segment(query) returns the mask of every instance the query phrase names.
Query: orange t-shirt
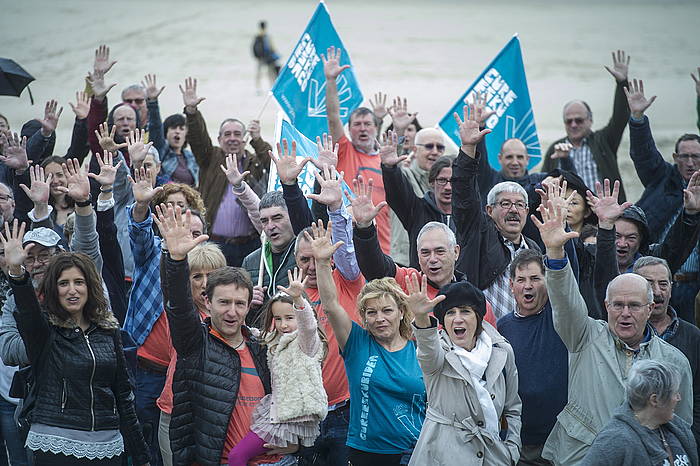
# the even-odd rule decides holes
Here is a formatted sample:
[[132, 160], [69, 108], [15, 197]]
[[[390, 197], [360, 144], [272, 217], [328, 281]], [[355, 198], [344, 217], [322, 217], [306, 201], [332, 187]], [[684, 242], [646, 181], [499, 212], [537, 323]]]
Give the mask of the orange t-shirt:
[[[405, 293], [408, 293], [405, 282], [407, 277], [411, 274], [415, 273], [419, 273], [419, 271], [413, 268], [396, 266], [396, 272], [395, 279], [402, 288]], [[486, 313], [484, 317], [484, 320], [491, 324], [496, 329], [496, 319], [491, 307], [490, 303], [486, 300]], [[437, 294], [439, 290], [429, 285], [428, 286], [427, 294], [429, 299], [433, 299]]]
[[[372, 199], [375, 205], [386, 200], [381, 168], [381, 160], [379, 155], [370, 155], [356, 150], [349, 139], [345, 135], [338, 142], [339, 147], [338, 154], [338, 165], [336, 168], [338, 172], [343, 171], [345, 181], [351, 188], [353, 179], [360, 175], [362, 175], [366, 182], [369, 178], [373, 180], [373, 188]], [[382, 249], [385, 254], [391, 254], [391, 229], [388, 206], [381, 210], [375, 219], [379, 242]]]
[[[333, 405], [349, 399], [349, 390], [344, 363], [339, 350], [338, 343], [329, 320], [323, 310], [318, 290], [314, 288], [306, 288], [306, 292], [313, 306], [317, 312], [319, 323], [325, 331], [328, 342], [328, 353], [322, 367], [322, 374], [324, 386], [328, 397], [328, 404]], [[346, 280], [337, 268], [333, 272], [333, 279], [336, 286], [339, 303], [348, 314], [353, 321], [359, 323], [360, 321], [356, 303], [357, 297], [365, 282], [364, 278], [361, 274], [353, 281]]]
[[172, 347], [168, 322], [166, 313], [164, 310], [154, 324], [150, 333], [147, 337], [142, 345], [137, 349], [137, 356], [142, 357], [165, 367], [169, 366], [170, 362], [170, 356]]

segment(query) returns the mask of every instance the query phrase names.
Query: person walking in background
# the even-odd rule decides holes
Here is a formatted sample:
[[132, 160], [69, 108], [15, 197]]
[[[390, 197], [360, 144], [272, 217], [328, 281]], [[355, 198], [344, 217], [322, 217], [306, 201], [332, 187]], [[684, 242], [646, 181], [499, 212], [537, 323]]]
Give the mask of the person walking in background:
[[271, 87], [276, 80], [281, 68], [277, 62], [280, 58], [279, 54], [275, 51], [267, 34], [266, 25], [266, 21], [259, 21], [259, 27], [258, 32], [253, 41], [252, 48], [253, 55], [257, 62], [255, 83], [256, 81], [256, 91], [259, 96], [262, 92], [260, 86], [262, 68], [266, 68], [267, 73], [270, 80]]

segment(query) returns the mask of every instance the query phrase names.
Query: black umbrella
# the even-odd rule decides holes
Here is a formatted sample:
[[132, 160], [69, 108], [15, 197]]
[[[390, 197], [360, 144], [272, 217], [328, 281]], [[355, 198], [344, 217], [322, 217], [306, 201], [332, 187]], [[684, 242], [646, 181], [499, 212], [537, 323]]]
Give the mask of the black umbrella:
[[[15, 96], [19, 97], [24, 88], [28, 86], [29, 83], [36, 79], [28, 73], [19, 65], [11, 59], [4, 58], [0, 58], [0, 95]], [[32, 106], [34, 104], [33, 97], [29, 88], [28, 89]]]

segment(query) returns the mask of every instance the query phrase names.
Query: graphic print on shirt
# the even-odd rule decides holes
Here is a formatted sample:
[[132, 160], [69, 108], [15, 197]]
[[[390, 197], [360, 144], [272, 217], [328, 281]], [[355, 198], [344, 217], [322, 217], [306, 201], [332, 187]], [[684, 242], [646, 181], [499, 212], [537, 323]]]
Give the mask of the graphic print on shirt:
[[[680, 456], [675, 456], [673, 466], [691, 466], [691, 463], [688, 456], [686, 455], [678, 455]], [[669, 460], [665, 459], [663, 463], [663, 466], [671, 466]]]
[[369, 384], [377, 362], [378, 356], [374, 355], [369, 357], [363, 371], [360, 388], [362, 396], [361, 399], [361, 417], [360, 422], [361, 428], [360, 433], [360, 437], [363, 441], [367, 439], [367, 430], [369, 414]]
[[413, 394], [412, 398], [412, 402], [410, 407], [403, 403], [399, 404], [394, 407], [393, 411], [397, 419], [413, 437], [417, 441], [423, 424], [424, 412], [423, 414], [424, 409], [419, 409], [417, 413], [414, 407], [418, 406], [422, 407], [425, 406], [424, 394]]

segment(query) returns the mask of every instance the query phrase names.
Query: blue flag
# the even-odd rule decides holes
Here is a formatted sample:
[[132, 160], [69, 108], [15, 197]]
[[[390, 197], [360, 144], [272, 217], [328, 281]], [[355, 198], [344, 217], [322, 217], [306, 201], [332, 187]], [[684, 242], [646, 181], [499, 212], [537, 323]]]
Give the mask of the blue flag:
[[499, 170], [498, 154], [503, 141], [512, 138], [520, 138], [525, 145], [530, 158], [529, 168], [533, 167], [541, 160], [541, 148], [538, 137], [524, 69], [520, 43], [516, 34], [506, 45], [441, 120], [438, 125], [457, 145], [461, 145], [457, 125], [452, 114], [456, 112], [463, 118], [463, 108], [465, 100], [471, 102], [477, 92], [487, 93], [487, 108], [496, 112], [486, 122], [486, 127], [493, 131], [485, 137], [490, 165]]
[[[349, 56], [331, 21], [326, 5], [321, 1], [272, 88], [272, 93], [282, 109], [287, 115], [291, 123], [304, 135], [313, 140], [328, 130], [325, 98], [326, 81], [320, 54], [325, 54], [328, 47], [333, 46], [342, 50], [340, 65], [351, 65]], [[346, 123], [351, 112], [361, 104], [363, 97], [352, 67], [339, 75], [337, 81], [340, 104], [340, 115], [342, 122]]]
[[[292, 143], [296, 141], [296, 147], [297, 159], [301, 160], [305, 157], [318, 158], [319, 153], [317, 143], [306, 137], [285, 118], [284, 114], [281, 111], [278, 115], [276, 130], [275, 139], [281, 146], [283, 138], [287, 140], [290, 152], [292, 149]], [[313, 192], [316, 168], [314, 164], [310, 162], [304, 166], [298, 178], [298, 183], [304, 194], [306, 195]], [[277, 173], [275, 163], [271, 162], [271, 168], [268, 181], [268, 191], [276, 191], [282, 189], [281, 182]], [[348, 206], [349, 200], [345, 194], [347, 192], [353, 195], [352, 191], [348, 185], [343, 181], [342, 187], [344, 204]], [[311, 202], [309, 199], [309, 206]]]

